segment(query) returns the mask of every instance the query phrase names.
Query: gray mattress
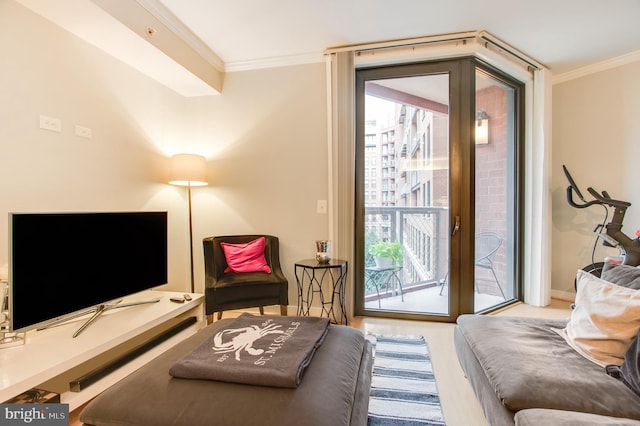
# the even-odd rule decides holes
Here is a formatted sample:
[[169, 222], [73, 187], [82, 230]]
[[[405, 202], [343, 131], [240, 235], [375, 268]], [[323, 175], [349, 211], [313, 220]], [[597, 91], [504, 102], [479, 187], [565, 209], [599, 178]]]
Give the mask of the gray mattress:
[[299, 386], [295, 389], [257, 386], [220, 382], [209, 380], [180, 379], [171, 377], [168, 372], [171, 365], [178, 359], [192, 350], [230, 320], [221, 320], [207, 327], [169, 350], [110, 388], [90, 402], [81, 413], [80, 420], [87, 425], [103, 426], [114, 425], [122, 426], [203, 425], [246, 426], [293, 425], [317, 426], [366, 425], [371, 378], [372, 360], [371, 346], [360, 330], [338, 325], [331, 325], [324, 341], [315, 354]]
[[621, 382], [607, 375], [603, 368], [584, 358], [571, 348], [552, 328], [563, 328], [567, 321], [497, 316], [463, 315], [458, 318], [454, 336], [456, 350], [462, 367], [472, 386], [490, 424], [503, 425], [513, 424], [513, 415], [520, 410], [539, 408], [572, 411], [625, 418], [640, 419], [640, 399]]

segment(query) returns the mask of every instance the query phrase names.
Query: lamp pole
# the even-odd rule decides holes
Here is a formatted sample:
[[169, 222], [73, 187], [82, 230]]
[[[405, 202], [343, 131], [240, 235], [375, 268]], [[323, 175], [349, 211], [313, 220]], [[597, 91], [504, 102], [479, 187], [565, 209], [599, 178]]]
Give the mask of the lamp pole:
[[191, 183], [187, 184], [188, 200], [189, 222], [189, 231], [190, 253], [190, 257], [191, 289], [191, 293], [195, 293], [194, 276], [194, 266], [193, 243], [193, 236], [192, 215], [191, 192]]
[[195, 292], [194, 273], [193, 231], [192, 216], [191, 186], [206, 186], [208, 183], [206, 177], [206, 160], [204, 156], [193, 154], [176, 154], [171, 159], [171, 169], [169, 183], [174, 185], [187, 186], [188, 204], [189, 226], [190, 278], [190, 289], [193, 294]]

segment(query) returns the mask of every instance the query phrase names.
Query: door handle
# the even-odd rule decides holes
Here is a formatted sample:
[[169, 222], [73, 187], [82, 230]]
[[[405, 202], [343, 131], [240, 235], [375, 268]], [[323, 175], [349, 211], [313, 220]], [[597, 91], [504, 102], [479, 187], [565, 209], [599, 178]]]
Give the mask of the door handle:
[[451, 232], [451, 236], [453, 237], [457, 232], [460, 228], [460, 216], [455, 216], [454, 225]]

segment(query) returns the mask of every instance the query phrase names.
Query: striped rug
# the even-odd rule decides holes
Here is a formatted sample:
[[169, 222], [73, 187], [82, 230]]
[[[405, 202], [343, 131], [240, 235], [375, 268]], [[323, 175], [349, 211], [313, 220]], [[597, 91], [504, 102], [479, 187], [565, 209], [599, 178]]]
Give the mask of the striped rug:
[[374, 350], [374, 364], [370, 396], [368, 426], [388, 425], [399, 426], [423, 426], [428, 425], [441, 426], [445, 424], [427, 345], [423, 336], [392, 336], [374, 335], [368, 334], [367, 338], [372, 342]]

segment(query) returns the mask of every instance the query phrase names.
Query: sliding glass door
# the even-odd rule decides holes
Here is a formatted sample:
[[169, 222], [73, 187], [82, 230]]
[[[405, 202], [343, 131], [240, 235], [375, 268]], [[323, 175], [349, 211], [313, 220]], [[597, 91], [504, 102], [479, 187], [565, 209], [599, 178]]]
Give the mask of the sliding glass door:
[[461, 313], [482, 311], [512, 301], [517, 295], [516, 287], [517, 207], [518, 201], [515, 121], [517, 117], [516, 90], [505, 85], [486, 70], [476, 66], [472, 59], [384, 67], [358, 70], [356, 76], [356, 230], [356, 314], [408, 318], [412, 317], [452, 321]]
[[476, 116], [475, 133], [475, 195], [474, 199], [475, 219], [474, 312], [480, 312], [498, 306], [517, 297], [516, 282], [518, 219], [517, 209], [518, 185], [517, 161], [518, 155], [517, 145], [518, 135], [518, 87], [481, 68], [475, 68], [475, 112]]

